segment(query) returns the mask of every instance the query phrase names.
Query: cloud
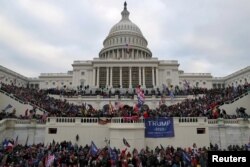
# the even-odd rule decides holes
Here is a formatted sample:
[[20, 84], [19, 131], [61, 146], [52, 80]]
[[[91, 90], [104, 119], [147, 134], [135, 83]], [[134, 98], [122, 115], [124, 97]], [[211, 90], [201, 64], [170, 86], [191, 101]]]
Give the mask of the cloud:
[[16, 2], [18, 3], [20, 8], [31, 17], [36, 17], [37, 19], [37, 21], [41, 21], [52, 26], [56, 26], [63, 25], [65, 22], [67, 18], [66, 17], [63, 10], [59, 8], [54, 5], [49, 1], [37, 0], [36, 1], [30, 0], [20, 0]]
[[[37, 62], [37, 64], [45, 64], [48, 66], [55, 67], [59, 67], [63, 64], [68, 64], [71, 60], [65, 56], [67, 52], [66, 53], [64, 48], [54, 46], [35, 38], [32, 34], [32, 33], [27, 32], [14, 24], [14, 23], [9, 22], [7, 19], [2, 16], [0, 16], [0, 24], [5, 26], [0, 27], [0, 40], [2, 44], [1, 46], [5, 48], [6, 49], [7, 48], [14, 51], [13, 52], [11, 52], [16, 54], [17, 55], [12, 54], [8, 56], [13, 56], [14, 61], [20, 59], [18, 58], [24, 59], [28, 59], [33, 61], [33, 63]], [[25, 66], [25, 62], [23, 61], [18, 63], [23, 63], [23, 66]], [[18, 55], [18, 57], [15, 56]]]
[[[34, 77], [43, 72], [65, 72], [72, 69], [71, 65], [74, 60], [91, 60], [97, 56], [102, 47], [102, 43], [108, 34], [113, 25], [120, 21], [124, 1], [110, 0], [95, 0], [91, 1], [87, 0], [77, 0], [73, 1], [59, 0], [36, 0], [38, 1], [27, 0], [11, 1], [0, 1], [0, 35], [1, 65], [12, 68], [13, 61], [17, 60], [14, 64], [23, 75], [31, 75]], [[132, 1], [127, 1], [131, 21], [138, 25], [148, 42], [148, 47], [152, 52], [154, 57], [165, 60], [178, 60], [180, 64], [179, 68], [185, 72], [205, 72], [210, 73], [214, 76], [224, 76], [242, 68], [249, 66], [248, 57], [250, 41], [250, 10], [249, 12], [250, 1], [246, 0], [205, 0], [201, 1], [193, 0], [186, 1], [178, 0], [174, 1], [168, 0], [157, 0], [153, 1], [147, 0]]]

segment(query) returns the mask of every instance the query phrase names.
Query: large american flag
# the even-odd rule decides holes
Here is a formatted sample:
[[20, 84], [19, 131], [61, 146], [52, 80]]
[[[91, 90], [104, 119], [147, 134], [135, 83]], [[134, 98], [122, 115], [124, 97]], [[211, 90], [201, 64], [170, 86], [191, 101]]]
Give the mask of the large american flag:
[[139, 108], [143, 105], [145, 100], [145, 96], [143, 91], [140, 86], [139, 84], [136, 89], [136, 90], [138, 101]]

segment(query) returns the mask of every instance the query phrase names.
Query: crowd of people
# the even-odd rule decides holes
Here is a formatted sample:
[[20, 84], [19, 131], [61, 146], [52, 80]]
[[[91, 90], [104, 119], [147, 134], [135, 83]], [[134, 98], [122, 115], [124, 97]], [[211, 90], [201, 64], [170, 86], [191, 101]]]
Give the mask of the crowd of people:
[[[128, 88], [130, 89], [122, 88], [94, 88], [90, 89], [87, 85], [85, 88], [78, 89], [78, 90], [63, 88], [59, 89], [55, 88], [51, 88], [46, 90], [48, 94], [58, 95], [68, 97], [83, 96], [93, 96], [100, 95], [106, 98], [109, 98], [116, 95], [119, 95], [119, 97], [132, 98], [135, 94], [136, 96], [136, 88]], [[203, 88], [196, 87], [190, 88], [184, 90], [179, 88], [178, 86], [174, 87], [172, 86], [168, 88], [166, 85], [164, 89], [155, 88], [157, 89], [152, 88], [148, 88], [144, 89], [144, 93], [146, 96], [150, 96], [154, 95], [158, 97], [162, 96], [164, 94], [170, 94], [171, 91], [173, 91], [173, 94], [177, 96], [192, 95], [202, 94], [206, 93], [207, 89]]]
[[[131, 153], [125, 147], [121, 150], [117, 148], [112, 148], [108, 145], [103, 148], [99, 148], [97, 153], [93, 153], [92, 144], [84, 146], [80, 146], [69, 141], [65, 141], [60, 143], [53, 142], [49, 144], [23, 145], [18, 144], [18, 139], [14, 140], [4, 140], [0, 148], [0, 166], [30, 167], [65, 166], [69, 166], [73, 167], [77, 166], [86, 167], [104, 166], [123, 167], [131, 166], [138, 167], [142, 166], [149, 167], [159, 167], [163, 166], [170, 167], [195, 167], [199, 166], [203, 167], [207, 167], [207, 153], [212, 150], [219, 151], [218, 145], [211, 145], [207, 148], [205, 147], [197, 148], [196, 144], [188, 148], [175, 148], [171, 146], [160, 146], [153, 149], [147, 147], [141, 150], [134, 149]], [[169, 90], [161, 92], [156, 92], [156, 94], [162, 97], [158, 108], [152, 110], [145, 104], [140, 107], [124, 105], [117, 102], [113, 106], [111, 103], [104, 105], [102, 110], [97, 110], [89, 104], [84, 103], [81, 105], [72, 104], [64, 100], [54, 98], [49, 95], [54, 93], [50, 90], [41, 90], [19, 87], [12, 85], [8, 85], [2, 84], [0, 89], [26, 103], [30, 103], [35, 106], [31, 111], [26, 110], [25, 115], [17, 116], [19, 118], [34, 118], [40, 120], [49, 117], [128, 117], [133, 116], [146, 118], [151, 117], [157, 118], [160, 117], [206, 117], [210, 119], [223, 118], [227, 119], [241, 117], [248, 117], [247, 113], [244, 112], [244, 108], [237, 108], [235, 115], [230, 115], [224, 110], [220, 110], [219, 106], [235, 98], [248, 91], [250, 87], [249, 85], [240, 85], [236, 87], [219, 88], [211, 90], [198, 88], [181, 91], [175, 88], [174, 93], [178, 94], [191, 94], [193, 95], [202, 94], [202, 96], [197, 96], [193, 99], [186, 99], [179, 103], [168, 106], [164, 103], [164, 95], [168, 96]], [[242, 146], [233, 145], [228, 146], [227, 150], [234, 151], [250, 151], [250, 143]], [[10, 113], [0, 112], [0, 119], [9, 116], [15, 116], [15, 112]], [[40, 108], [45, 111], [44, 115], [40, 115], [36, 114], [36, 108]]]
[[[239, 110], [233, 115], [229, 115], [225, 110], [220, 110], [219, 106], [235, 98], [248, 91], [250, 87], [249, 85], [240, 85], [236, 87], [219, 88], [213, 89], [195, 88], [191, 88], [187, 89], [185, 94], [191, 94], [196, 95], [201, 93], [203, 96], [198, 96], [193, 99], [186, 99], [179, 103], [168, 106], [164, 104], [164, 98], [166, 97], [170, 90], [166, 89], [166, 90], [158, 93], [162, 96], [159, 107], [155, 109], [151, 109], [145, 104], [139, 107], [137, 105], [133, 106], [130, 106], [117, 102], [113, 105], [114, 104], [106, 104], [102, 109], [98, 110], [91, 105], [84, 102], [80, 105], [76, 105], [68, 102], [66, 100], [62, 100], [54, 98], [48, 94], [53, 92], [50, 90], [40, 90], [28, 88], [21, 87], [17, 87], [13, 85], [2, 84], [1, 89], [6, 92], [16, 97], [22, 101], [26, 103], [30, 103], [35, 106], [33, 110], [26, 114], [19, 117], [24, 118], [30, 117], [39, 119], [44, 117], [36, 114], [36, 108], [40, 108], [44, 111], [46, 111], [45, 115], [51, 117], [127, 117], [134, 116], [147, 118], [148, 117], [208, 117], [209, 119], [224, 118], [228, 119], [240, 117], [248, 117], [247, 113], [240, 114], [245, 111]], [[183, 94], [183, 91], [178, 89], [174, 89], [174, 93], [179, 93]], [[0, 114], [1, 117], [5, 117], [4, 116]]]
[[202, 147], [198, 148], [195, 143], [188, 148], [180, 148], [182, 147], [175, 148], [172, 146], [164, 146], [160, 145], [153, 149], [147, 147], [140, 150], [134, 149], [130, 152], [125, 145], [123, 149], [111, 148], [109, 144], [102, 148], [93, 149], [93, 143], [85, 146], [74, 144], [70, 141], [57, 142], [53, 141], [49, 144], [45, 145], [44, 144], [22, 145], [18, 144], [18, 140], [14, 141], [13, 139], [3, 141], [0, 148], [0, 166], [7, 167], [9, 166], [14, 167], [200, 167], [207, 167], [208, 155], [208, 151], [224, 151], [228, 150], [233, 151], [250, 151], [250, 143], [242, 146], [230, 146], [225, 150], [220, 150], [217, 144], [214, 145], [210, 144], [210, 147]]

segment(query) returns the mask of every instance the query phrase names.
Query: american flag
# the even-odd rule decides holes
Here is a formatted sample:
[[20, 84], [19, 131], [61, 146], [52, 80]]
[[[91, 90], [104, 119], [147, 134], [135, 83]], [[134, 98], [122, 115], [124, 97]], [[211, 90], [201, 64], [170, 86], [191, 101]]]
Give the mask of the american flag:
[[126, 53], [129, 54], [130, 52], [130, 47], [128, 43], [126, 45]]
[[92, 140], [90, 149], [90, 153], [92, 156], [96, 156], [97, 155], [99, 150], [98, 149], [96, 145], [95, 145], [93, 141]]
[[116, 152], [109, 146], [108, 149], [109, 154], [110, 158], [112, 161], [116, 161], [118, 157], [117, 156]]
[[112, 114], [114, 112], [114, 108], [112, 104], [111, 103], [110, 101], [109, 103], [109, 114]]
[[48, 155], [46, 163], [46, 167], [50, 167], [54, 161], [55, 157], [54, 155]]
[[7, 110], [13, 107], [11, 104], [8, 104], [2, 111], [6, 112]]
[[143, 105], [145, 100], [145, 96], [143, 91], [140, 87], [140, 85], [138, 85], [136, 89], [136, 93], [137, 95], [139, 108]]
[[170, 97], [172, 101], [174, 98], [174, 93], [172, 89], [170, 92]]
[[185, 89], [188, 89], [189, 88], [189, 84], [186, 79], [185, 81], [184, 79], [184, 84], [183, 84]]

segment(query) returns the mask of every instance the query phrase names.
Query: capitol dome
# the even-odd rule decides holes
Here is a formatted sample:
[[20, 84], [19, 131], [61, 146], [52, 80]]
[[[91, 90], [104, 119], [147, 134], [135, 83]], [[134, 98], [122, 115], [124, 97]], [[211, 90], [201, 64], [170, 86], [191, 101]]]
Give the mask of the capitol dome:
[[123, 11], [121, 12], [122, 18], [119, 22], [112, 27], [108, 35], [105, 39], [103, 43], [104, 48], [100, 51], [99, 56], [99, 58], [104, 59], [148, 59], [152, 57], [152, 53], [151, 52], [147, 47], [148, 43], [141, 31], [140, 28], [129, 19], [129, 12], [127, 9], [127, 4], [125, 1]]
[[111, 35], [117, 34], [116, 33], [118, 34], [122, 32], [134, 33], [138, 35], [143, 37], [142, 33], [141, 32], [141, 31], [137, 25], [130, 21], [129, 16], [129, 11], [128, 13], [127, 9], [125, 5], [124, 9], [121, 14], [122, 14], [122, 19], [116, 24], [112, 27], [109, 33], [109, 37]]

